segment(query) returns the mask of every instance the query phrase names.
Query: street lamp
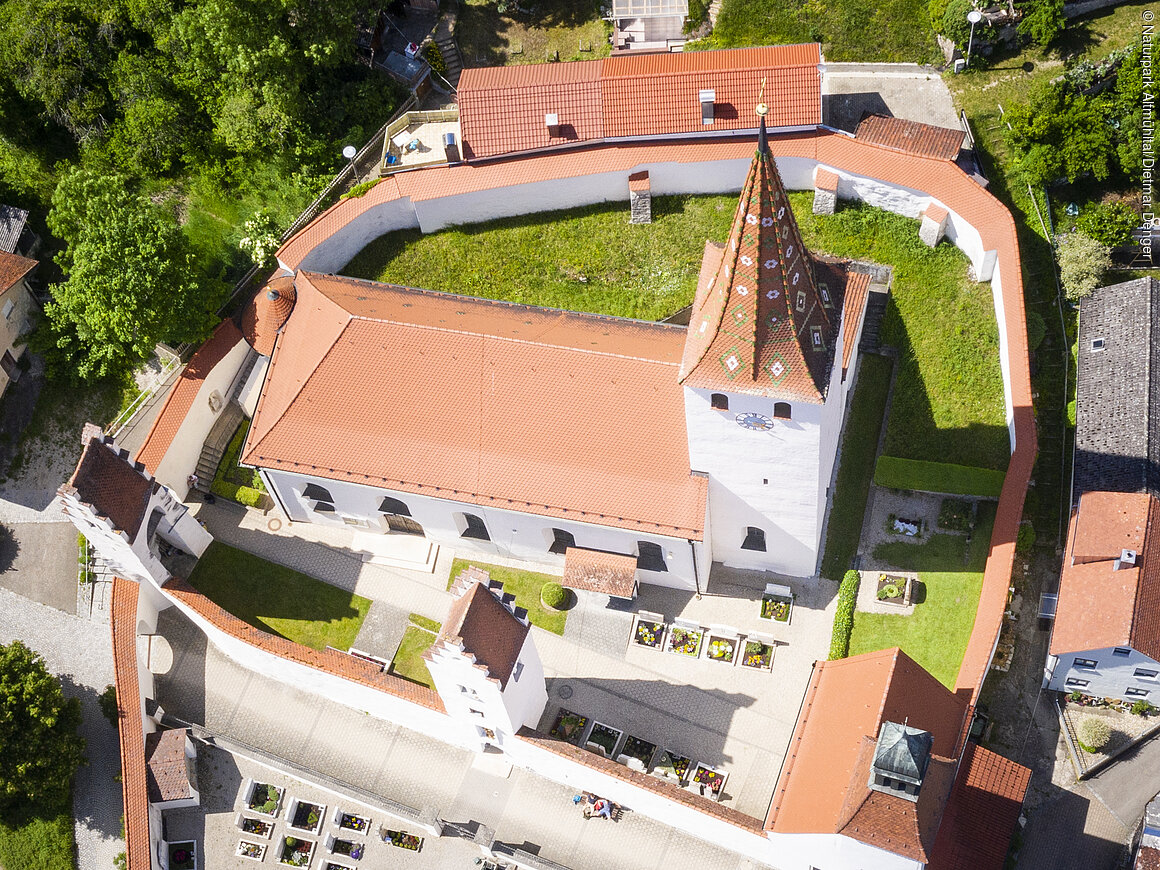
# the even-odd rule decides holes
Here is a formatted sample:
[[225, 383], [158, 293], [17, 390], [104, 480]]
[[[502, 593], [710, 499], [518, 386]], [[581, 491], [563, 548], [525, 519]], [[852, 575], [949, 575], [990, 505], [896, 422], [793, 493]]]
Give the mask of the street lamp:
[[964, 68], [969, 68], [969, 64], [973, 45], [973, 38], [975, 27], [983, 18], [982, 14], [978, 9], [973, 9], [967, 14], [967, 19], [971, 26], [966, 62]]

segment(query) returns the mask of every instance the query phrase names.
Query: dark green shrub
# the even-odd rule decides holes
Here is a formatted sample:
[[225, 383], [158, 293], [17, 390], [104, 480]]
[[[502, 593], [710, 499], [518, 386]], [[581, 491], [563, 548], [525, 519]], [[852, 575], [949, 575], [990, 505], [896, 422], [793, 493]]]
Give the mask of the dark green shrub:
[[1131, 242], [1132, 232], [1141, 222], [1140, 216], [1129, 206], [1121, 200], [1099, 204], [1083, 211], [1077, 219], [1077, 226], [1080, 231], [1104, 245], [1111, 247], [1126, 245]]
[[938, 528], [954, 531], [968, 531], [971, 524], [972, 502], [963, 499], [949, 498], [944, 498], [940, 505]]
[[443, 57], [439, 48], [434, 42], [428, 42], [424, 47], [422, 51], [423, 58], [435, 72], [444, 75], [447, 71], [447, 67]]
[[1146, 700], [1140, 699], [1133, 703], [1130, 709], [1130, 712], [1135, 715], [1143, 716], [1148, 714], [1153, 710], [1153, 706]]
[[1034, 311], [1028, 311], [1026, 316], [1027, 336], [1029, 350], [1035, 351], [1042, 342], [1046, 335], [1046, 324], [1042, 315]]
[[1078, 691], [1072, 691], [1068, 696], [1069, 701], [1078, 703], [1083, 697], [1082, 693]]
[[541, 590], [541, 601], [547, 607], [554, 609], [562, 609], [569, 599], [569, 594], [567, 590], [557, 582], [549, 582], [544, 584]]
[[1029, 522], [1024, 521], [1020, 526], [1017, 534], [1016, 545], [1016, 552], [1022, 555], [1030, 553], [1034, 546], [1036, 541], [1036, 534], [1033, 525]]
[[104, 691], [98, 697], [98, 704], [102, 713], [109, 721], [114, 728], [118, 727], [118, 710], [117, 705], [116, 690], [114, 685], [108, 685]]
[[842, 659], [848, 655], [860, 577], [859, 572], [852, 569], [846, 572], [841, 583], [837, 598], [837, 606], [829, 655], [830, 660]]

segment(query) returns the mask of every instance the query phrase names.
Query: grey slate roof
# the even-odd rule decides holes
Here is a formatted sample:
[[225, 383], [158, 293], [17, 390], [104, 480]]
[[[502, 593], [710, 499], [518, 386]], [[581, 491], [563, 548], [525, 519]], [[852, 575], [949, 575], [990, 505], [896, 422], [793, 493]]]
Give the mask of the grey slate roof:
[[[1086, 491], [1145, 492], [1160, 496], [1160, 280], [1144, 278], [1100, 288], [1080, 304], [1073, 502]], [[1093, 349], [1093, 341], [1103, 339], [1103, 349]]]
[[25, 210], [7, 205], [0, 205], [0, 250], [9, 253], [16, 253], [16, 249], [25, 226], [29, 213]]

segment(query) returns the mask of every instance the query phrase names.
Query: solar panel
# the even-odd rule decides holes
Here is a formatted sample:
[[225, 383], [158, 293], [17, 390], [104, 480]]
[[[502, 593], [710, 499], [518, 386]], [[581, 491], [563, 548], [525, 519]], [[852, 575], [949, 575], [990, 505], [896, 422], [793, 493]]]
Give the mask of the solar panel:
[[688, 0], [612, 0], [612, 18], [640, 18], [670, 16], [686, 16], [688, 11]]

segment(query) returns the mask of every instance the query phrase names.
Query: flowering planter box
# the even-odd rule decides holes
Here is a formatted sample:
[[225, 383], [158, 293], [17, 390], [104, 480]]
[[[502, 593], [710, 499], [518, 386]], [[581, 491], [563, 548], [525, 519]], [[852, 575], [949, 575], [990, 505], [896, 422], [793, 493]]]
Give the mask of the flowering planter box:
[[356, 861], [361, 859], [364, 855], [365, 847], [363, 843], [342, 838], [337, 838], [332, 835], [327, 837], [327, 850], [334, 854], [344, 856]]
[[740, 663], [742, 667], [758, 670], [771, 670], [774, 648], [771, 644], [756, 640], [747, 640], [745, 644], [742, 659]]
[[185, 841], [168, 844], [170, 870], [196, 870], [197, 866], [196, 857], [196, 843], [192, 841]]
[[364, 834], [370, 831], [371, 819], [364, 816], [344, 812], [336, 808], [335, 822], [340, 829]]
[[239, 813], [236, 817], [236, 824], [243, 833], [249, 836], [270, 839], [275, 824], [269, 820], [246, 817]]
[[244, 840], [240, 840], [235, 851], [235, 856], [259, 862], [263, 861], [267, 847], [266, 844], [257, 843]]
[[658, 757], [652, 773], [658, 777], [680, 784], [685, 780], [690, 768], [690, 759], [668, 750], [663, 750]]
[[898, 606], [907, 606], [910, 602], [911, 581], [908, 577], [883, 573], [879, 575], [876, 591], [876, 597], [879, 602]]
[[560, 739], [578, 746], [582, 745], [581, 741], [588, 721], [587, 717], [581, 716], [562, 707], [550, 732], [550, 736]]
[[246, 797], [246, 806], [253, 812], [276, 818], [283, 795], [284, 790], [275, 786], [254, 781], [250, 785], [249, 791]]
[[784, 596], [767, 594], [763, 596], [761, 604], [760, 618], [767, 620], [788, 623], [792, 612], [793, 598]]
[[623, 733], [621, 730], [596, 722], [593, 727], [592, 731], [585, 748], [609, 758], [614, 758], [614, 751]]
[[394, 846], [416, 852], [421, 851], [423, 843], [423, 838], [398, 831], [388, 830], [384, 832], [384, 841]]
[[695, 772], [689, 783], [688, 789], [706, 797], [720, 801], [727, 775], [703, 764], [698, 764]]
[[704, 632], [699, 629], [681, 627], [673, 625], [669, 631], [667, 646], [667, 651], [692, 658], [698, 657]]
[[646, 771], [657, 749], [656, 744], [630, 735], [626, 740], [617, 761], [640, 771]]
[[710, 635], [706, 648], [706, 658], [715, 661], [731, 664], [735, 662], [738, 647], [740, 642], [739, 638], [714, 635]]
[[292, 837], [284, 838], [278, 863], [295, 867], [308, 867], [311, 862], [316, 842], [309, 840], [303, 840]]
[[633, 643], [652, 649], [660, 649], [663, 645], [665, 634], [665, 623], [638, 618], [633, 636]]
[[320, 831], [324, 818], [326, 806], [292, 799], [287, 814], [287, 823], [291, 828], [317, 835]]
[[323, 870], [354, 870], [354, 866], [334, 861], [328, 860], [323, 863]]

